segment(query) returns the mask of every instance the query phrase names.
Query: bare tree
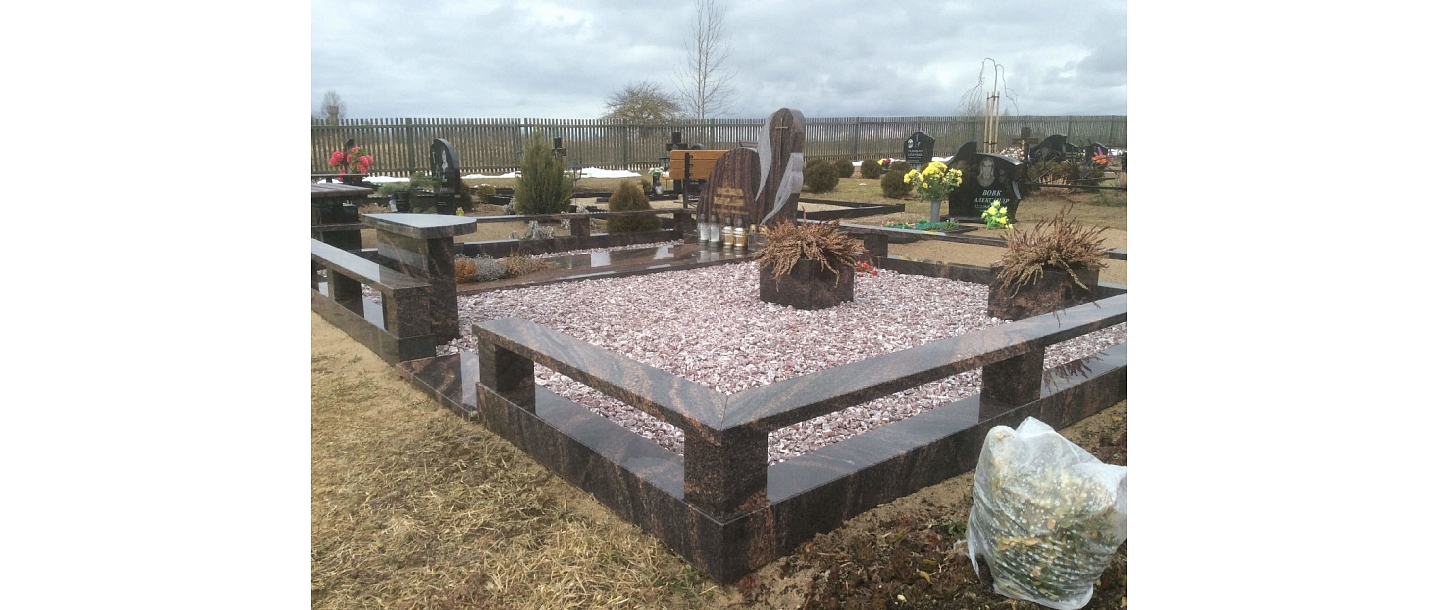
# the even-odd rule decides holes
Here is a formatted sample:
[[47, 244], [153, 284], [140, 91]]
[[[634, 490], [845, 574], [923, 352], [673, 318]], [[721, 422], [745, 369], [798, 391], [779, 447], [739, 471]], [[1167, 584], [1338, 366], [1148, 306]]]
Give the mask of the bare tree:
[[732, 103], [734, 91], [731, 81], [733, 76], [723, 65], [730, 53], [729, 37], [724, 30], [725, 9], [712, 0], [695, 0], [696, 14], [691, 35], [687, 42], [686, 62], [678, 71], [675, 78], [681, 102], [688, 112], [697, 119], [702, 120], [726, 113]]
[[[963, 95], [956, 111], [957, 116], [984, 116], [986, 112], [986, 99], [988, 95], [1002, 95], [1008, 99], [1018, 115], [1019, 110], [1013, 90], [1009, 88], [1004, 75], [1004, 67], [988, 57], [982, 60], [980, 69], [977, 79], [977, 84]], [[988, 60], [992, 66], [992, 76], [991, 91], [985, 91], [986, 81], [985, 65]]]
[[602, 118], [613, 119], [626, 119], [632, 121], [663, 122], [674, 121], [682, 115], [683, 109], [678, 96], [664, 91], [659, 84], [649, 81], [629, 82], [622, 89], [611, 94], [606, 100], [607, 112]]
[[317, 119], [325, 120], [329, 120], [332, 116], [336, 119], [342, 119], [346, 117], [346, 106], [344, 102], [336, 91], [332, 89], [325, 93], [318, 109], [313, 112], [312, 116]]

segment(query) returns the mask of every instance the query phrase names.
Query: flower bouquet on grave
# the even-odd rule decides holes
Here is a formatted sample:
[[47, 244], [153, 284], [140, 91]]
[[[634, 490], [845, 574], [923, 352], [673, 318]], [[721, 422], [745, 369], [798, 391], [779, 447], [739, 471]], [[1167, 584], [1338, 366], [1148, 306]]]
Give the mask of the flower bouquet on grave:
[[903, 177], [906, 183], [915, 185], [916, 192], [922, 199], [933, 201], [946, 199], [952, 191], [962, 183], [962, 172], [957, 169], [949, 168], [944, 162], [932, 161], [922, 170], [913, 169]]
[[366, 174], [374, 159], [362, 147], [356, 146], [347, 151], [339, 150], [333, 152], [329, 160], [329, 166], [340, 168], [338, 173], [343, 175], [353, 173], [361, 175]]
[[986, 211], [982, 213], [981, 218], [986, 224], [986, 229], [1010, 229], [1012, 226], [1008, 218], [1008, 214], [1006, 209], [999, 200], [994, 200], [991, 205]]

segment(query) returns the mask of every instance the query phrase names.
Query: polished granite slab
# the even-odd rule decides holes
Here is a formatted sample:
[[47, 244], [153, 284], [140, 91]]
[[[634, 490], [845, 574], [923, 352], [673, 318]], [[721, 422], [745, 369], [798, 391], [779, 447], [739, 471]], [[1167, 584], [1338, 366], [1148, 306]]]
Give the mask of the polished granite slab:
[[379, 231], [386, 231], [417, 239], [433, 239], [474, 233], [478, 230], [476, 218], [434, 214], [392, 213], [381, 213], [362, 216], [362, 223]]
[[758, 255], [756, 251], [742, 252], [728, 251], [691, 243], [606, 252], [549, 257], [544, 260], [554, 263], [553, 268], [518, 277], [479, 283], [459, 284], [456, 289], [459, 294], [474, 294], [496, 290], [544, 285], [567, 281], [628, 276], [647, 273], [699, 268], [748, 260]]

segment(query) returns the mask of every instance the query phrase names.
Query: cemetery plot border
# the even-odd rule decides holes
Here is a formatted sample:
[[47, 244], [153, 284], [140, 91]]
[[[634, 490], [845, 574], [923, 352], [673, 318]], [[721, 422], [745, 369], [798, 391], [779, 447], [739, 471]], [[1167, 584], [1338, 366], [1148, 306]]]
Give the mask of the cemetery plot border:
[[[1102, 300], [725, 396], [706, 387], [616, 355], [525, 320], [509, 318], [474, 325], [480, 351], [400, 363], [397, 368], [404, 377], [454, 411], [478, 421], [657, 538], [709, 577], [726, 584], [788, 553], [815, 534], [828, 531], [865, 510], [973, 469], [985, 431], [996, 425], [1015, 425], [1032, 415], [1060, 429], [1126, 398], [1126, 347], [1122, 343], [1085, 360], [1086, 366], [1042, 370], [1044, 347], [1126, 321], [1127, 299], [1122, 286], [1102, 285]], [[767, 434], [776, 429], [974, 368], [982, 368], [982, 392], [773, 466], [767, 466]], [[547, 366], [682, 429], [687, 449], [682, 457], [534, 383], [534, 364]], [[989, 269], [886, 257], [883, 266], [898, 271], [973, 281], [988, 280]]]

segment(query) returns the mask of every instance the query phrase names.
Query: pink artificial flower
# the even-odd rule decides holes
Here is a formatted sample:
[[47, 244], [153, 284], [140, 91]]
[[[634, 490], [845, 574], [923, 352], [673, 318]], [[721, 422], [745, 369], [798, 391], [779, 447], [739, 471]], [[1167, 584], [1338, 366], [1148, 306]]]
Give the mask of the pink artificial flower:
[[368, 165], [373, 161], [372, 157], [368, 155], [362, 155], [360, 158], [360, 162], [363, 164]]
[[344, 175], [348, 173], [345, 168], [341, 168], [339, 171], [339, 174]]
[[344, 154], [340, 151], [336, 151], [332, 153], [329, 162], [329, 166], [336, 166], [340, 164], [344, 159]]

